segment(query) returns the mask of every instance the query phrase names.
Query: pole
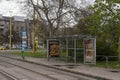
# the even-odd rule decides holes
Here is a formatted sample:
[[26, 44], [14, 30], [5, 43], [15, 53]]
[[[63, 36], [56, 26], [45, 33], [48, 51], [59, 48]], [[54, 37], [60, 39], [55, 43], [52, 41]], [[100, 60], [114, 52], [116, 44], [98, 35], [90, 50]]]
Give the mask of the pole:
[[[118, 59], [119, 62], [120, 63], [120, 38], [119, 36], [118, 48], [118, 57], [119, 61]], [[120, 65], [119, 63], [119, 65], [120, 67]]]
[[66, 62], [68, 62], [68, 38], [66, 36]]
[[49, 40], [47, 40], [47, 59], [49, 62]]
[[106, 68], [108, 68], [108, 56], [104, 57], [106, 58]]
[[77, 43], [76, 45], [76, 39], [74, 39], [74, 63], [76, 63], [76, 47]]
[[10, 42], [9, 40], [10, 46], [10, 51], [12, 47], [12, 15], [11, 14], [12, 12], [10, 10]]

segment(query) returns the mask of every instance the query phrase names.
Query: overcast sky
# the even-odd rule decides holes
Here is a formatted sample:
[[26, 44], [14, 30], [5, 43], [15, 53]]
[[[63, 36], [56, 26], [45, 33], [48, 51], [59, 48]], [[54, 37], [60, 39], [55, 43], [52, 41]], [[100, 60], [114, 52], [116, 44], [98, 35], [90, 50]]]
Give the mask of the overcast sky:
[[[8, 12], [12, 11], [12, 16], [24, 16], [26, 15], [22, 13], [21, 8], [22, 4], [18, 4], [17, 1], [18, 0], [0, 0], [0, 14], [2, 14], [4, 16], [10, 16], [10, 13]], [[21, 0], [19, 0], [19, 1], [20, 1]]]
[[[22, 4], [18, 4], [17, 1], [24, 1], [22, 0], [0, 0], [0, 14], [2, 14], [4, 16], [10, 16], [9, 10], [10, 11], [12, 11], [12, 16], [25, 16], [25, 15], [21, 10], [21, 8]], [[85, 0], [88, 1], [91, 3], [95, 2], [93, 1], [95, 0]]]

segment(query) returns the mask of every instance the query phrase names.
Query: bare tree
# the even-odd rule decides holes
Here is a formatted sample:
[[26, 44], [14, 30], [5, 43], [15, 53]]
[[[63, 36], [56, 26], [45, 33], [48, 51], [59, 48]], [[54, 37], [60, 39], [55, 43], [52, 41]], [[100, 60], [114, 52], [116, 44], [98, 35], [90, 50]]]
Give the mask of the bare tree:
[[38, 5], [37, 7], [34, 0], [26, 0], [25, 3], [26, 3], [24, 7], [24, 11], [25, 9], [28, 14], [29, 12], [29, 16], [32, 15], [33, 15], [34, 10], [38, 13], [40, 22], [46, 23], [45, 24], [49, 27], [45, 28], [49, 30], [46, 31], [49, 31], [49, 36], [53, 36], [56, 35], [57, 31], [60, 27], [70, 27], [75, 24], [76, 24], [76, 20], [74, 20], [78, 17], [75, 17], [79, 15], [76, 15], [76, 13], [79, 14], [80, 17], [81, 11], [83, 11], [83, 8], [81, 6], [81, 2], [78, 2], [78, 0], [38, 0], [39, 2], [38, 1]]

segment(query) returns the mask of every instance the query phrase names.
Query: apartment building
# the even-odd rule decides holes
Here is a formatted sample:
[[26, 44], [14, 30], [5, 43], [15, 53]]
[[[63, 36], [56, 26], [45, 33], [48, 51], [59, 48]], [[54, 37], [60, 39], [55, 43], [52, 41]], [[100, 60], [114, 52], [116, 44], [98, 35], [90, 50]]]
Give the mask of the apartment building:
[[5, 34], [5, 33], [8, 29], [9, 31], [10, 19], [9, 17], [3, 17], [1, 14], [0, 16], [0, 34]]
[[[33, 26], [33, 20], [25, 19], [24, 17], [18, 16], [13, 16], [12, 19], [12, 30], [16, 31], [19, 35], [21, 38], [22, 36], [22, 32], [25, 31], [27, 32], [27, 45], [29, 49], [32, 44], [32, 36], [33, 34], [32, 33], [34, 24]], [[0, 34], [6, 35], [5, 34], [6, 32], [10, 30], [10, 17], [8, 17], [0, 15]], [[40, 39], [39, 40], [40, 45], [42, 43]], [[21, 42], [20, 43], [21, 45]]]
[[[25, 20], [25, 19], [18, 16], [14, 16], [13, 18], [12, 16], [12, 30], [16, 31], [17, 33], [18, 31], [21, 37], [21, 31], [25, 31], [26, 30], [28, 26], [26, 26], [27, 21], [26, 23]], [[0, 34], [6, 34], [4, 33], [10, 29], [10, 17], [0, 16]]]
[[[10, 18], [12, 21], [11, 20], [12, 24], [11, 22], [12, 26], [12, 30], [16, 31], [19, 35], [21, 38], [22, 32], [22, 31], [26, 31], [27, 32], [28, 31], [30, 27], [29, 22], [29, 20], [25, 19], [23, 18], [25, 17], [18, 16], [14, 16], [11, 18], [12, 17], [8, 17], [0, 15], [0, 34], [5, 35], [8, 30], [9, 32], [10, 28]], [[21, 43], [21, 42], [20, 41], [20, 43]], [[30, 42], [29, 43], [30, 45]]]

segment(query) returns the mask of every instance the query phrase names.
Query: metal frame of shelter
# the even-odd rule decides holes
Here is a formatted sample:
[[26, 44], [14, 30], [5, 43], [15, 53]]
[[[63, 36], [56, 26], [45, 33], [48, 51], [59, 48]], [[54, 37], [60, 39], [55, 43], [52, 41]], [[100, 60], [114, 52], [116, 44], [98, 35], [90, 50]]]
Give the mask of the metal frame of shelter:
[[[52, 37], [47, 39], [47, 59], [48, 61], [51, 57], [50, 52], [50, 45], [49, 45], [51, 41], [58, 41], [59, 43], [59, 57], [61, 57], [61, 54], [64, 53], [66, 61], [68, 61], [70, 53], [72, 53], [73, 58], [72, 56], [72, 58], [75, 64], [77, 61], [77, 54], [82, 54], [82, 56], [84, 63], [90, 63], [96, 64], [96, 37], [92, 36], [84, 35], [79, 35], [81, 34], [77, 35], [69, 35], [56, 37]], [[92, 45], [93, 49], [91, 50], [86, 49], [86, 45], [85, 41], [88, 40], [92, 40], [93, 44]], [[86, 55], [86, 51], [88, 51], [91, 55], [93, 52], [92, 60], [89, 62], [89, 58], [91, 57], [87, 56], [88, 60], [85, 59]], [[88, 45], [87, 47], [89, 47]], [[90, 45], [91, 47], [91, 44]], [[80, 53], [81, 52], [83, 53]]]

